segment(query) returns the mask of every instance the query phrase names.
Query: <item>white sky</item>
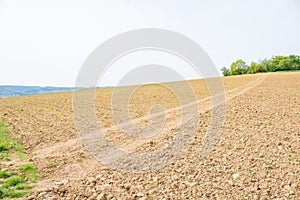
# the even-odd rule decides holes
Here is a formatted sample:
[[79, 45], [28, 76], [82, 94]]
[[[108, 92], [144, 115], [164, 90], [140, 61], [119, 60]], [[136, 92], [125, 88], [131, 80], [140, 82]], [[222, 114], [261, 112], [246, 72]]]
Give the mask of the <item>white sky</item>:
[[[73, 86], [79, 69], [89, 54], [100, 44], [111, 37], [126, 31], [141, 28], [158, 28], [169, 29], [184, 34], [198, 43], [208, 54], [212, 59], [217, 67], [229, 66], [235, 60], [241, 58], [247, 62], [254, 61], [280, 54], [300, 54], [300, 0], [249, 0], [245, 1], [235, 0], [143, 0], [50, 0], [0, 0], [0, 85], [36, 85]], [[109, 85], [119, 78], [112, 70], [105, 84]], [[159, 63], [159, 60], [152, 62]]]

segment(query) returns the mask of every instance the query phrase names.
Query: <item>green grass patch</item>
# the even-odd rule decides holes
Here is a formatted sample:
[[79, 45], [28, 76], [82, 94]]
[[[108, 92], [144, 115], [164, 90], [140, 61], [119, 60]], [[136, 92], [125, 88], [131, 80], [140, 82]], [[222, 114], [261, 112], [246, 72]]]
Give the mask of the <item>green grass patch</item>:
[[3, 185], [4, 188], [8, 188], [14, 186], [16, 186], [25, 182], [25, 177], [21, 176], [16, 176], [9, 178]]
[[28, 190], [33, 188], [35, 186], [24, 184], [20, 184], [15, 187], [17, 190]]
[[27, 163], [22, 165], [18, 167], [19, 171], [25, 174], [26, 180], [30, 181], [31, 182], [36, 182], [38, 180], [39, 176], [39, 174], [38, 174], [36, 169], [31, 163]]
[[18, 198], [26, 196], [27, 192], [23, 191], [19, 191], [14, 189], [9, 189], [1, 187], [0, 188], [0, 199], [5, 199], [3, 198], [7, 199]]
[[0, 171], [0, 178], [7, 178], [11, 176], [17, 174], [15, 172], [11, 171]]
[[[16, 167], [12, 167], [11, 171], [1, 171], [0, 172], [0, 199], [12, 199], [26, 196], [30, 192], [33, 187], [32, 183], [34, 183], [39, 179], [39, 175], [35, 167], [30, 163], [26, 163]], [[0, 120], [0, 161], [7, 161], [13, 159], [20, 158], [18, 159], [23, 159], [24, 150], [21, 144], [12, 138], [12, 135], [10, 135], [7, 126]], [[0, 162], [0, 171], [3, 165]]]
[[[34, 186], [29, 184], [27, 180], [26, 176], [20, 175], [18, 175], [14, 172], [10, 172], [9, 174], [5, 174], [5, 176], [1, 179], [0, 188], [0, 199], [10, 199], [22, 197], [26, 196], [31, 190]], [[9, 177], [6, 175], [10, 175]]]
[[25, 163], [27, 164], [24, 164], [20, 166], [19, 167], [18, 169], [22, 172], [27, 172], [25, 173], [31, 172], [35, 172], [36, 170], [34, 166], [30, 163]]
[[[272, 73], [278, 73], [291, 72], [300, 72], [300, 70], [279, 70], [275, 72]], [[268, 72], [271, 73], [273, 72]]]
[[13, 153], [17, 153], [18, 157], [21, 158], [23, 157], [24, 150], [19, 142], [16, 141], [9, 138], [8, 137], [9, 132], [7, 127], [1, 120], [0, 123], [0, 159], [6, 160], [6, 161], [11, 159], [11, 154]]

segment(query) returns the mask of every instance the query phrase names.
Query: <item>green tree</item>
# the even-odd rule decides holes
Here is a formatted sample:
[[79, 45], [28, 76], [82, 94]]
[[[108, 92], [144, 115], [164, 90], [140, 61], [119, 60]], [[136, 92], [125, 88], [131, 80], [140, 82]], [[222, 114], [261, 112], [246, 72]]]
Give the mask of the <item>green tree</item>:
[[270, 60], [264, 59], [262, 62], [257, 65], [257, 72], [268, 72], [270, 63]]
[[247, 64], [242, 60], [240, 59], [230, 65], [230, 75], [238, 75], [247, 73], [248, 69], [248, 68]]
[[257, 63], [253, 62], [251, 62], [251, 64], [249, 68], [247, 73], [254, 74], [252, 73], [257, 73]]
[[287, 59], [288, 59], [289, 67], [289, 69], [293, 70], [297, 70], [300, 69], [300, 56], [296, 55], [289, 55]]
[[287, 58], [284, 56], [276, 56], [271, 59], [273, 64], [277, 65], [278, 66], [281, 60]]
[[224, 67], [221, 69], [221, 70], [223, 74], [223, 76], [229, 76], [230, 74], [230, 70], [228, 68]]
[[288, 58], [287, 57], [283, 57], [280, 61], [278, 65], [278, 69], [281, 70], [289, 70], [290, 69], [289, 62]]

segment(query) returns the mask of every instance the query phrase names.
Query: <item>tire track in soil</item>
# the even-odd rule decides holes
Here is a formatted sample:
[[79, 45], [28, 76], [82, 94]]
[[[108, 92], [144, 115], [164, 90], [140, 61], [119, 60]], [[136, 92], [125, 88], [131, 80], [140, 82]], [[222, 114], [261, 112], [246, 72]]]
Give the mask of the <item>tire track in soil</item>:
[[[268, 75], [264, 74], [255, 80], [251, 82], [237, 88], [225, 92], [226, 98], [225, 102], [218, 102], [218, 104], [211, 106], [211, 97], [204, 98], [192, 103], [178, 107], [169, 109], [165, 111], [153, 114], [152, 113], [152, 117], [158, 117], [166, 113], [170, 113], [175, 111], [176, 113], [171, 114], [166, 120], [165, 124], [168, 124], [168, 126], [165, 126], [161, 133], [156, 136], [149, 138], [141, 139], [132, 137], [125, 142], [122, 143], [121, 146], [122, 149], [128, 152], [133, 152], [143, 145], [152, 141], [160, 141], [160, 143], [164, 143], [163, 140], [165, 138], [159, 137], [171, 132], [172, 129], [178, 129], [182, 123], [176, 123], [177, 119], [181, 116], [181, 107], [189, 107], [193, 105], [198, 104], [198, 109], [200, 110], [199, 114], [202, 114], [213, 109], [214, 108], [220, 106], [224, 103], [224, 104], [234, 98], [241, 95], [254, 88], [263, 82]], [[116, 125], [109, 128], [104, 129], [103, 132], [112, 133], [119, 130], [119, 126], [126, 126], [129, 122], [125, 122], [118, 126]], [[149, 116], [143, 116], [133, 120], [137, 122], [150, 119]], [[207, 134], [204, 140], [209, 139], [209, 135]], [[222, 93], [213, 97], [225, 95]], [[159, 124], [159, 120], [157, 120]], [[167, 137], [169, 136], [171, 135], [167, 135]]]

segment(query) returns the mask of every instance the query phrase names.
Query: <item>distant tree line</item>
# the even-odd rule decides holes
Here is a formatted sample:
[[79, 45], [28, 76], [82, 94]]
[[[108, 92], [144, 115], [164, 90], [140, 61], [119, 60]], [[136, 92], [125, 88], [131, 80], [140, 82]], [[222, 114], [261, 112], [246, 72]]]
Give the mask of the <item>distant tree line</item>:
[[265, 72], [287, 71], [288, 70], [300, 70], [300, 56], [298, 55], [291, 55], [287, 56], [275, 56], [270, 59], [265, 59], [260, 62], [256, 63], [257, 62], [253, 62], [249, 65], [247, 65], [244, 61], [240, 59], [236, 61], [231, 64], [230, 68], [223, 67], [222, 69], [221, 69], [224, 76], [228, 76], [246, 74], [251, 74]]

